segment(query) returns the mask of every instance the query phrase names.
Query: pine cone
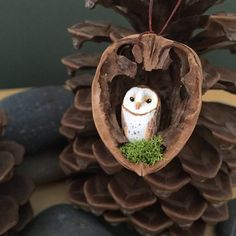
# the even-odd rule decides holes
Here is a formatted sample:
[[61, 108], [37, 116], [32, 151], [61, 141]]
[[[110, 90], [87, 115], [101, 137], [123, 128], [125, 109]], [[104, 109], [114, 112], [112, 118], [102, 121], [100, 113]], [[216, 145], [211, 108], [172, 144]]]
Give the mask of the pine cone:
[[[8, 141], [3, 139], [3, 137], [0, 137], [0, 210], [1, 214], [0, 221], [0, 235], [13, 235], [18, 232], [22, 230], [32, 217], [33, 214], [31, 206], [29, 202], [29, 198], [34, 188], [33, 184], [31, 180], [24, 176], [14, 174], [15, 167], [19, 165], [23, 160], [24, 152], [24, 148], [20, 145], [12, 141]], [[6, 124], [6, 118], [3, 112], [0, 110], [0, 134], [2, 135], [4, 127]]]
[[[71, 140], [70, 145], [60, 154], [60, 162], [63, 169], [67, 174], [83, 173], [82, 177], [80, 177], [71, 184], [69, 195], [71, 200], [75, 205], [98, 215], [102, 214], [107, 221], [115, 225], [126, 221], [142, 234], [147, 235], [177, 235], [202, 236], [207, 224], [214, 224], [228, 218], [227, 201], [232, 198], [232, 187], [236, 186], [236, 166], [235, 155], [236, 133], [235, 118], [236, 109], [228, 105], [217, 103], [203, 102], [201, 112], [193, 133], [177, 156], [163, 168], [149, 175], [139, 176], [132, 171], [126, 169], [103, 143], [94, 124], [91, 100], [91, 87], [94, 75], [89, 74], [91, 69], [95, 69], [98, 65], [101, 54], [92, 55], [79, 52], [62, 60], [66, 66], [71, 77], [66, 84], [75, 94], [75, 103], [65, 114], [62, 120], [61, 133]], [[223, 48], [235, 53], [236, 43], [235, 33], [236, 15], [232, 14], [203, 15], [209, 8], [220, 2], [216, 0], [202, 1], [183, 1], [180, 8], [172, 19], [164, 34], [166, 38], [180, 42], [194, 49], [200, 58], [203, 69], [203, 75], [202, 94], [211, 89], [225, 90], [231, 93], [236, 93], [236, 72], [224, 68], [212, 66], [204, 57], [204, 53], [214, 49]], [[93, 8], [97, 3], [110, 8], [121, 14], [128, 19], [133, 27], [133, 30], [108, 24], [87, 21], [73, 26], [68, 30], [72, 37], [75, 48], [80, 49], [86, 41], [101, 42], [116, 42], [124, 37], [137, 33], [141, 33], [148, 30], [148, 15], [143, 13], [148, 11], [148, 1], [134, 1], [92, 0], [86, 0], [86, 7]], [[156, 32], [160, 31], [174, 6], [175, 1], [164, 1], [160, 0], [155, 2], [153, 13], [153, 28]], [[123, 50], [123, 55], [132, 61], [132, 55], [128, 50]], [[200, 29], [198, 34], [192, 34], [196, 29]], [[114, 92], [113, 97], [119, 96], [119, 92]], [[171, 86], [169, 80], [163, 86]], [[124, 89], [129, 88], [124, 83]]]

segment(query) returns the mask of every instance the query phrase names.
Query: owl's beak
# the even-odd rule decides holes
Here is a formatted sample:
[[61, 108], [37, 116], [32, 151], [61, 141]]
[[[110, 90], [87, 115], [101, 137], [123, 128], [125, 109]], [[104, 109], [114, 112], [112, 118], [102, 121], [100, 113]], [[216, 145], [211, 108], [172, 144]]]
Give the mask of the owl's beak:
[[141, 105], [141, 102], [136, 102], [135, 104], [135, 108], [136, 110], [140, 109]]

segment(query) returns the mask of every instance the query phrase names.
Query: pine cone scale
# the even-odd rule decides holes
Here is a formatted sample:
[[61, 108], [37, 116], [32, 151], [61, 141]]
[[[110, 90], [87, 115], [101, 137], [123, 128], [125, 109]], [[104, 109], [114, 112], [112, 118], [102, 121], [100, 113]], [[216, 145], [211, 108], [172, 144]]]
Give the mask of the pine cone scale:
[[138, 231], [139, 231], [150, 234], [151, 235], [155, 235], [160, 233], [169, 228], [173, 225], [173, 223], [169, 218], [165, 216], [160, 207], [158, 203], [153, 206], [145, 209], [141, 211], [135, 213], [131, 215], [130, 220], [134, 227], [138, 229]]
[[75, 108], [79, 110], [79, 111], [86, 112], [92, 112], [91, 95], [91, 90], [89, 89], [80, 89], [77, 94], [75, 98]]
[[18, 232], [24, 229], [25, 226], [29, 223], [33, 216], [33, 210], [30, 204], [31, 203], [27, 203], [22, 206], [20, 206], [19, 211], [19, 220], [16, 226], [14, 227], [14, 231]]
[[122, 170], [123, 168], [113, 157], [109, 151], [107, 149], [100, 139], [94, 143], [92, 147], [94, 156], [101, 167], [104, 171], [105, 173], [110, 174], [108, 175], [114, 174]]
[[0, 154], [0, 174], [1, 172], [0, 179], [0, 183], [5, 181], [9, 179], [8, 176], [11, 175], [12, 170], [15, 164], [15, 160], [12, 154], [8, 153], [10, 152], [1, 151]]
[[162, 209], [166, 215], [167, 215], [175, 222], [181, 227], [185, 228], [186, 227], [190, 227], [194, 221], [198, 220], [206, 210], [207, 206], [206, 202], [204, 201], [196, 190], [190, 186], [187, 186], [183, 188], [183, 189], [176, 193], [172, 194], [169, 198], [163, 199], [161, 200], [162, 204]]
[[[114, 199], [120, 206], [122, 212], [129, 213], [129, 214], [148, 206], [149, 206], [155, 203], [157, 199], [149, 188], [145, 183], [143, 179], [135, 175], [125, 171], [122, 171], [114, 176], [114, 178], [110, 181], [108, 185], [108, 189], [111, 195]], [[129, 181], [128, 182], [125, 180], [129, 179]]]
[[0, 210], [1, 214], [0, 223], [0, 235], [4, 234], [6, 232], [16, 225], [18, 221], [18, 209], [19, 209], [17, 204], [13, 198], [2, 195], [0, 195]]
[[14, 175], [9, 181], [4, 183], [0, 183], [0, 194], [2, 195], [6, 195], [10, 196], [16, 200], [19, 205], [23, 205], [26, 204], [34, 188], [33, 182], [27, 178], [23, 176]]
[[218, 222], [227, 220], [229, 216], [229, 214], [227, 204], [223, 204], [218, 207], [213, 207], [212, 205], [208, 205], [207, 209], [206, 210], [202, 216], [201, 218], [206, 222], [212, 224], [218, 223]]
[[119, 207], [109, 193], [107, 186], [110, 180], [111, 179], [107, 176], [103, 175], [104, 176], [98, 176], [94, 178], [92, 178], [86, 181], [83, 188], [86, 199], [91, 208], [98, 210], [96, 211], [101, 211], [101, 213], [106, 210], [119, 210]]

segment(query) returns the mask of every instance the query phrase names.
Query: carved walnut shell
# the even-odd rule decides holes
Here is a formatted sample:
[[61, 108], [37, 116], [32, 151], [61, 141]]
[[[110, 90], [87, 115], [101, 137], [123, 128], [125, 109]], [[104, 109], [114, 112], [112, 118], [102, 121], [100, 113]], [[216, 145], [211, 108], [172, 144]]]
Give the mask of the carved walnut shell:
[[[102, 56], [96, 72], [92, 87], [92, 107], [95, 124], [98, 132], [104, 143], [109, 150], [120, 164], [126, 168], [133, 171], [142, 176], [156, 172], [167, 165], [181, 150], [191, 135], [196, 124], [201, 107], [201, 90], [203, 77], [201, 63], [198, 57], [194, 51], [186, 45], [170, 40], [164, 38], [155, 34], [146, 34], [142, 35], [132, 35], [124, 38], [114, 43], [106, 49]], [[165, 148], [163, 160], [159, 161], [154, 165], [150, 166], [141, 163], [139, 164], [132, 163], [125, 158], [118, 148], [127, 141], [121, 127], [120, 114], [120, 110], [123, 98], [129, 88], [142, 84], [146, 85], [157, 92], [161, 100], [162, 111], [158, 118], [160, 118], [160, 124], [158, 132], [163, 138]]]

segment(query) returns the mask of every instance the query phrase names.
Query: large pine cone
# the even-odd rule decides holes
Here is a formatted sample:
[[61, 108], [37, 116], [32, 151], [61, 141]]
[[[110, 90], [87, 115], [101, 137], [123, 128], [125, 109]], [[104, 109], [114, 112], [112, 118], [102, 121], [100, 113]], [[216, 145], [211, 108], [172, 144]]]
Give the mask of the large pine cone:
[[[235, 157], [236, 149], [236, 129], [235, 122], [236, 108], [223, 104], [217, 103], [203, 102], [201, 112], [194, 132], [180, 153], [170, 163], [160, 170], [152, 174], [141, 177], [121, 166], [102, 142], [95, 127], [93, 120], [91, 100], [91, 86], [94, 75], [86, 74], [85, 69], [95, 69], [99, 62], [100, 54], [87, 54], [79, 52], [62, 60], [72, 78], [67, 82], [67, 86], [75, 92], [75, 103], [65, 114], [62, 120], [61, 132], [71, 141], [70, 145], [64, 150], [60, 157], [60, 162], [64, 171], [68, 174], [80, 172], [84, 175], [71, 184], [69, 195], [71, 200], [75, 205], [99, 215], [103, 215], [106, 220], [114, 225], [126, 221], [142, 234], [149, 235], [184, 235], [199, 236], [203, 235], [206, 224], [213, 224], [227, 219], [228, 215], [227, 201], [232, 198], [232, 187], [236, 186], [236, 161]], [[235, 52], [236, 44], [235, 32], [236, 15], [230, 14], [222, 14], [207, 16], [201, 14], [220, 1], [214, 0], [202, 1], [184, 1], [165, 32], [165, 37], [181, 42], [193, 48], [199, 55], [202, 63], [204, 75], [202, 89], [203, 94], [210, 89], [220, 89], [236, 94], [236, 72], [213, 66], [203, 57], [203, 53], [218, 48], [225, 48]], [[126, 36], [136, 32], [140, 33], [148, 29], [148, 21], [147, 17], [148, 1], [137, 0], [134, 5], [133, 1], [87, 0], [85, 5], [91, 8], [98, 4], [114, 9], [129, 19], [135, 31], [103, 23], [85, 22], [73, 26], [68, 30], [72, 36], [75, 48], [80, 49], [86, 41], [103, 42], [114, 42]], [[166, 1], [158, 0], [154, 6], [154, 24], [153, 28], [159, 31], [173, 8], [175, 1]], [[202, 29], [198, 34], [193, 35], [193, 30]]]
[[[29, 198], [33, 190], [34, 186], [31, 180], [24, 176], [18, 175], [14, 175], [14, 171], [15, 167], [19, 165], [23, 160], [24, 152], [24, 148], [20, 145], [12, 141], [4, 140], [2, 136], [0, 136], [0, 235], [13, 235], [18, 232], [22, 230], [32, 217], [33, 214], [31, 206], [29, 202]], [[4, 127], [6, 124], [6, 118], [3, 112], [0, 110], [0, 134], [2, 135]]]

